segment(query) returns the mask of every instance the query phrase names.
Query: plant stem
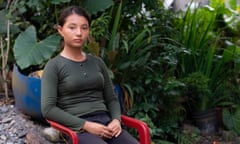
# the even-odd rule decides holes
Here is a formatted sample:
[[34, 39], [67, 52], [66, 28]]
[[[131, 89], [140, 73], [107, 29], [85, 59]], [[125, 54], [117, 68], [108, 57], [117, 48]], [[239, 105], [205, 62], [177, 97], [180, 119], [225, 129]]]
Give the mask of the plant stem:
[[5, 53], [2, 62], [3, 60], [3, 73], [4, 87], [5, 95], [7, 99], [9, 98], [8, 91], [8, 83], [7, 74], [8, 74], [6, 66], [7, 66], [8, 58], [9, 51], [10, 47], [10, 20], [8, 20], [7, 23], [7, 49]]
[[3, 42], [3, 38], [1, 35], [0, 40], [1, 55], [2, 57], [2, 70], [3, 86], [4, 90], [6, 99], [10, 98], [9, 97], [8, 92], [8, 85], [7, 72], [8, 74], [7, 70], [7, 67], [8, 55], [10, 47], [10, 22], [8, 19], [7, 24], [7, 48], [5, 52], [4, 49]]
[[3, 38], [4, 37], [0, 36], [0, 45], [2, 60], [2, 74], [3, 82], [2, 80], [4, 89], [5, 92], [5, 96], [7, 100], [8, 98], [8, 92], [6, 90], [7, 88], [6, 77], [5, 62], [4, 50], [3, 43]]

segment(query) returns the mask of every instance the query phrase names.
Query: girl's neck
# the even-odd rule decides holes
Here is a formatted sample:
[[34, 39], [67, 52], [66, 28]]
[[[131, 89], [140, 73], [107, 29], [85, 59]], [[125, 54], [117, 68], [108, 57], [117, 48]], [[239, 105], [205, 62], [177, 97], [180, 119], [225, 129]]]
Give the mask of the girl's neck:
[[68, 59], [79, 62], [84, 61], [86, 58], [86, 54], [81, 50], [83, 49], [79, 49], [72, 51], [71, 49], [71, 51], [67, 49], [63, 49], [61, 53], [59, 54], [62, 56]]

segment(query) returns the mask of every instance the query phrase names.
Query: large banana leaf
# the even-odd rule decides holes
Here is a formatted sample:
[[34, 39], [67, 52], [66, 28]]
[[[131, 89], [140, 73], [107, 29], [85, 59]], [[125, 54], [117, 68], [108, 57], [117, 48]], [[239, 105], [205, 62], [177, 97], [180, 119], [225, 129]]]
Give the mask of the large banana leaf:
[[20, 33], [16, 40], [15, 39], [14, 48], [14, 54], [16, 61], [16, 62], [21, 69], [27, 68], [28, 67], [32, 65], [38, 65], [43, 63], [44, 61], [49, 59], [54, 53], [57, 49], [57, 45], [58, 45], [60, 40], [60, 36], [56, 34], [51, 35], [49, 36], [45, 39], [39, 42], [37, 40], [36, 30], [34, 26], [29, 26], [24, 32]]
[[85, 7], [89, 13], [94, 14], [95, 14], [100, 11], [103, 11], [108, 8], [114, 4], [113, 0], [83, 0], [82, 3], [83, 7]]

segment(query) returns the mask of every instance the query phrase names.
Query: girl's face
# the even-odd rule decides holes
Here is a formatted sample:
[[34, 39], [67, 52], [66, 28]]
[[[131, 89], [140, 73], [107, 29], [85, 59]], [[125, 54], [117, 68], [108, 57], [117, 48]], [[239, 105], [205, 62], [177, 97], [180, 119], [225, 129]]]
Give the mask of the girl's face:
[[63, 37], [65, 45], [63, 46], [66, 48], [81, 48], [84, 44], [88, 37], [89, 33], [89, 24], [87, 20], [84, 16], [80, 16], [76, 14], [72, 14], [67, 17], [63, 26], [58, 26], [58, 30], [59, 34]]

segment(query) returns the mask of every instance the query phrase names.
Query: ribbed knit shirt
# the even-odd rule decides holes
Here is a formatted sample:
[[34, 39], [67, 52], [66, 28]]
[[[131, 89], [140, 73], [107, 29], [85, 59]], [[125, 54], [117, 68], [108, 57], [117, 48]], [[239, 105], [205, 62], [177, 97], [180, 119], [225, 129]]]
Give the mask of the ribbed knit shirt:
[[113, 88], [112, 82], [108, 74], [107, 68], [104, 62], [99, 58], [88, 54], [86, 60], [79, 62], [73, 61], [62, 56], [60, 54], [54, 58], [48, 61], [44, 69], [41, 81], [41, 106], [42, 114], [45, 118], [53, 120], [66, 126], [70, 128], [75, 131], [79, 130], [84, 126], [85, 120], [78, 117], [98, 111], [104, 111], [109, 112], [112, 119], [120, 119], [120, 114], [121, 114], [119, 102], [118, 101]]

